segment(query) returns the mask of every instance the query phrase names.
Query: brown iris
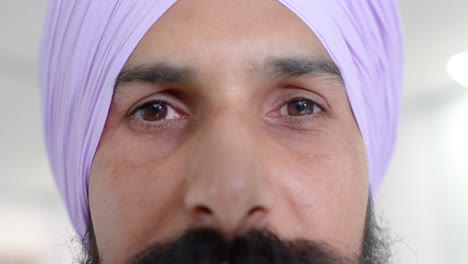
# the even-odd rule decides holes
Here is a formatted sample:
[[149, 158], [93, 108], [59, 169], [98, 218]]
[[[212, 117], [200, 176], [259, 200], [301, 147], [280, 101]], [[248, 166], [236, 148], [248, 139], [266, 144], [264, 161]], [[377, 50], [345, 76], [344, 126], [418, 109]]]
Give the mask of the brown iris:
[[313, 102], [310, 100], [303, 99], [299, 100], [295, 100], [288, 103], [287, 108], [287, 114], [291, 116], [301, 116], [308, 115], [312, 114], [318, 110], [317, 108], [318, 106]]
[[168, 112], [168, 108], [167, 104], [160, 102], [153, 102], [147, 104], [140, 108], [139, 112], [142, 119], [146, 121], [157, 121], [164, 120], [167, 116]]

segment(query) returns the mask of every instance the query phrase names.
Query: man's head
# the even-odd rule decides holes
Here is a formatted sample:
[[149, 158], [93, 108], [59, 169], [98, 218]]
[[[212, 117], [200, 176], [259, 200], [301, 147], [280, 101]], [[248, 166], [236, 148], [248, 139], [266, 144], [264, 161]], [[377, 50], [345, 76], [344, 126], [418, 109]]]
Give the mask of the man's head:
[[[180, 0], [155, 22], [139, 41], [114, 82], [110, 104], [96, 150], [88, 166], [85, 199], [89, 198], [89, 206], [85, 209], [91, 220], [85, 224], [90, 228], [88, 243], [92, 260], [99, 257], [103, 263], [124, 263], [137, 256], [144, 263], [172, 263], [191, 263], [246, 263], [353, 263], [359, 261], [378, 261], [371, 258], [376, 239], [372, 217], [369, 176], [375, 173], [375, 161], [382, 153], [369, 156], [369, 147], [376, 143], [366, 137], [371, 129], [361, 122], [363, 110], [352, 108], [353, 97], [355, 104], [366, 97], [349, 91], [355, 71], [360, 68], [346, 68], [348, 61], [343, 58], [339, 64], [330, 51], [331, 44], [324, 47], [323, 36], [317, 34], [287, 4], [272, 0], [198, 1]], [[367, 79], [362, 79], [362, 86], [368, 86]], [[105, 70], [99, 67], [89, 72]]]

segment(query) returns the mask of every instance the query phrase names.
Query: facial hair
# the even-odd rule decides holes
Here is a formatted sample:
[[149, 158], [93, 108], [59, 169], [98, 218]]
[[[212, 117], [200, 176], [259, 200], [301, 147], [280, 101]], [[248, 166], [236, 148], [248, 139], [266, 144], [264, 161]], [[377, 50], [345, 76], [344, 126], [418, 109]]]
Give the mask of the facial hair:
[[157, 243], [130, 259], [128, 263], [135, 264], [177, 264], [181, 263], [192, 264], [218, 264], [222, 263], [237, 264], [278, 264], [289, 263], [293, 264], [320, 263], [346, 264], [355, 262], [336, 255], [327, 246], [304, 240], [284, 241], [280, 239], [272, 233], [267, 231], [252, 231], [237, 237], [233, 240], [227, 240], [222, 234], [215, 230], [211, 229], [200, 229], [187, 232], [185, 235], [175, 241], [168, 243]]
[[[390, 246], [386, 240], [383, 230], [377, 225], [373, 211], [372, 201], [369, 197], [366, 220], [361, 252], [352, 256], [344, 256], [331, 246], [325, 243], [301, 239], [297, 240], [283, 240], [267, 230], [253, 230], [229, 240], [218, 231], [213, 229], [196, 229], [187, 231], [176, 240], [167, 242], [158, 242], [149, 246], [134, 256], [128, 259], [126, 263], [133, 264], [242, 264], [352, 264], [383, 264], [388, 263], [390, 257], [389, 250]], [[101, 264], [93, 229], [91, 224], [88, 234], [87, 246], [85, 252], [85, 257], [81, 264]]]

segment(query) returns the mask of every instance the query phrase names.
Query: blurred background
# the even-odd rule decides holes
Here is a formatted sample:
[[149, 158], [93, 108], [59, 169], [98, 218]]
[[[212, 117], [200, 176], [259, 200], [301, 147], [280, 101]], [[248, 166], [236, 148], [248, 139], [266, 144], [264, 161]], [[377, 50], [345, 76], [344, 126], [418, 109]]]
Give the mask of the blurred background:
[[[468, 50], [468, 0], [400, 0], [400, 6], [405, 30], [407, 54], [406, 83], [403, 104], [401, 128], [394, 158], [382, 187], [375, 196], [378, 216], [396, 239], [394, 250], [395, 263], [418, 263], [427, 264], [456, 263], [468, 263], [468, 62], [462, 63], [461, 56], [453, 56]], [[0, 134], [0, 264], [45, 264], [72, 263], [80, 249], [71, 227], [51, 176], [46, 157], [42, 135], [39, 92], [36, 77], [36, 57], [46, 5], [46, 0], [18, 0], [14, 1], [2, 1], [0, 12], [0, 111], [1, 115]]]

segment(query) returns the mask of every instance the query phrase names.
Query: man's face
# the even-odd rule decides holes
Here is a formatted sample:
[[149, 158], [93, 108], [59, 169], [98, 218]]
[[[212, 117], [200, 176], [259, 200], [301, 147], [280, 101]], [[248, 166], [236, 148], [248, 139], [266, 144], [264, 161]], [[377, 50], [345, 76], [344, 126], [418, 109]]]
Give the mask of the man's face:
[[89, 186], [90, 211], [100, 255], [104, 263], [121, 263], [157, 242], [174, 240], [188, 230], [211, 228], [229, 240], [253, 230], [266, 230], [284, 239], [303, 239], [328, 245], [342, 256], [360, 255], [363, 238], [368, 197], [367, 163], [364, 145], [350, 107], [342, 80], [329, 55], [313, 32], [293, 13], [275, 0], [250, 0], [228, 1], [202, 0], [196, 1], [180, 0], [147, 33], [131, 56], [117, 83], [108, 118], [92, 167]]

